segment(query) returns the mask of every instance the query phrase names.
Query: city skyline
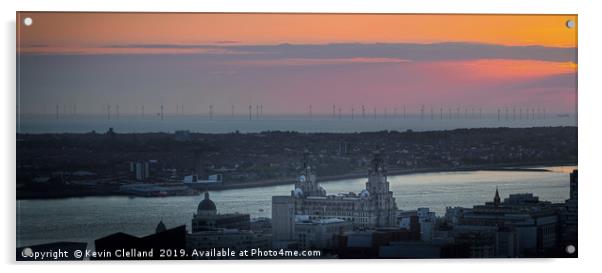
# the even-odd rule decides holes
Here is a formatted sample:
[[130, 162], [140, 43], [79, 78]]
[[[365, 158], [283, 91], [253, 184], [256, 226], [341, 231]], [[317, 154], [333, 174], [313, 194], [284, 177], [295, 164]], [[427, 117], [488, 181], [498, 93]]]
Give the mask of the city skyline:
[[49, 253], [55, 259], [199, 259], [334, 258], [348, 259], [577, 257], [578, 241], [577, 15], [355, 14], [127, 13], [19, 12], [17, 16], [17, 117], [15, 194], [17, 203], [16, 260], [50, 259], [35, 253]]

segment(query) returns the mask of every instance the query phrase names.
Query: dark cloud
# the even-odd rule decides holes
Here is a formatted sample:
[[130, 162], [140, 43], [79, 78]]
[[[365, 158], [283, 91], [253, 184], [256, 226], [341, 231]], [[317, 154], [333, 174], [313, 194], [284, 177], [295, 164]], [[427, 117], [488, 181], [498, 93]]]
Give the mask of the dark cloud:
[[222, 46], [214, 45], [207, 45], [187, 44], [116, 44], [112, 45], [106, 45], [99, 48], [130, 48], [134, 49], [138, 48], [157, 49], [213, 49], [222, 48]]
[[[172, 49], [177, 52], [187, 49], [209, 49], [212, 53], [162, 54], [76, 54], [21, 54], [17, 66], [20, 109], [25, 112], [46, 113], [61, 104], [77, 104], [79, 109], [95, 113], [104, 111], [106, 104], [120, 104], [124, 112], [131, 111], [142, 104], [158, 109], [160, 104], [173, 105], [187, 102], [187, 110], [204, 113], [210, 104], [229, 109], [230, 105], [245, 105], [258, 102], [271, 106], [275, 112], [305, 111], [294, 107], [309, 103], [308, 99], [323, 101], [325, 105], [337, 101], [342, 104], [351, 105], [363, 103], [380, 106], [398, 102], [418, 105], [426, 102], [438, 105], [489, 105], [493, 107], [509, 105], [534, 105], [545, 102], [546, 108], [565, 110], [575, 106], [565, 98], [575, 93], [576, 73], [557, 75], [546, 77], [503, 78], [492, 81], [472, 81], [473, 77], [448, 77], [457, 68], [428, 70], [421, 62], [468, 61], [486, 59], [536, 60], [558, 62], [576, 62], [576, 49], [532, 46], [510, 46], [458, 43], [427, 44], [405, 44], [241, 45], [180, 45], [166, 44], [111, 45], [106, 47], [133, 49]], [[239, 63], [255, 63], [280, 64], [291, 60], [313, 65], [246, 67]], [[247, 54], [217, 54], [221, 51], [242, 52]]]
[[[249, 55], [246, 59], [309, 58], [313, 59], [322, 58], [326, 59], [335, 58], [394, 58], [417, 61], [464, 60], [487, 59], [498, 59], [535, 60], [561, 62], [577, 62], [576, 48], [569, 48], [534, 46], [511, 46], [488, 44], [466, 43], [446, 43], [424, 44], [400, 43], [387, 43], [365, 44], [358, 43], [336, 44], [290, 44], [268, 45], [241, 45], [236, 41], [221, 41], [221, 43], [213, 45], [205, 44], [145, 44], [107, 45], [103, 48], [153, 49], [222, 49], [231, 52], [237, 52]], [[209, 53], [182, 53], [186, 54], [211, 54]], [[253, 57], [253, 52], [259, 56]]]
[[231, 40], [223, 40], [221, 41], [215, 41], [216, 44], [237, 44], [241, 43], [241, 41]]
[[576, 62], [576, 48], [560, 48], [537, 46], [510, 46], [468, 43], [438, 43], [436, 44], [336, 44], [314, 45], [296, 45], [290, 44], [274, 45], [240, 46], [230, 47], [230, 49], [244, 50], [246, 52], [254, 52], [269, 53], [271, 57], [290, 58], [353, 58], [357, 57], [370, 58], [395, 58], [418, 61], [461, 60], [486, 59], [526, 59], [547, 61]]

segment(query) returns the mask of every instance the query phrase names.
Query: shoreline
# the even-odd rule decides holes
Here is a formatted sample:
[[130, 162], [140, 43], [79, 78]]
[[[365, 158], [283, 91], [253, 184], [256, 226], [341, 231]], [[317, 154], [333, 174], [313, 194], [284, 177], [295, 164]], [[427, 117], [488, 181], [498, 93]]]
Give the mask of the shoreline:
[[[413, 169], [391, 169], [386, 171], [388, 176], [408, 175], [428, 173], [457, 172], [480, 171], [499, 171], [532, 172], [551, 172], [550, 170], [542, 169], [537, 169], [534, 167], [552, 167], [573, 165], [577, 166], [578, 162], [534, 162], [530, 163], [510, 164], [502, 164], [480, 165], [461, 167], [440, 167]], [[18, 193], [16, 200], [42, 200], [92, 197], [96, 197], [107, 196], [105, 197], [120, 196], [127, 197], [132, 196], [138, 198], [162, 198], [160, 197], [152, 197], [136, 196], [109, 191], [104, 193], [98, 192], [94, 193], [72, 194], [62, 194], [55, 196], [47, 196], [41, 197], [36, 193], [24, 194], [26, 197], [19, 197]], [[242, 189], [294, 184], [296, 179], [275, 179], [273, 180], [266, 180], [247, 183], [238, 183], [214, 186], [207, 189], [209, 191], [222, 191], [238, 189]], [[329, 176], [317, 177], [317, 182], [322, 183], [332, 182], [349, 179], [366, 178], [366, 172], [353, 172], [346, 174]], [[180, 196], [178, 195], [172, 195], [167, 197]]]

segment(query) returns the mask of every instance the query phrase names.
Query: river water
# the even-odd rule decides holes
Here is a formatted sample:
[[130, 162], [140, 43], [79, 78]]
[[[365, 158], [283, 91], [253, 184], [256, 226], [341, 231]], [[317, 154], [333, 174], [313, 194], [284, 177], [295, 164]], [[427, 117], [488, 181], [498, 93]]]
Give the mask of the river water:
[[[151, 234], [161, 219], [168, 228], [186, 224], [189, 231], [192, 216], [203, 197], [199, 196], [181, 196], [154, 198], [116, 196], [112, 197], [90, 197], [44, 200], [17, 200], [17, 246], [22, 246], [59, 241], [74, 241], [87, 242], [91, 248], [95, 239], [117, 232], [123, 232], [139, 236]], [[446, 206], [458, 206], [469, 207], [493, 200], [495, 188], [499, 188], [502, 199], [513, 193], [532, 193], [547, 201], [562, 202], [569, 197], [569, 174], [576, 166], [546, 167], [551, 172], [501, 171], [483, 171], [427, 173], [392, 176], [388, 178], [399, 209], [410, 210], [422, 207], [427, 207], [436, 212], [438, 216], [443, 216]], [[219, 213], [228, 213], [232, 212], [249, 213], [253, 217], [271, 217], [271, 196], [276, 195], [289, 195], [293, 184], [255, 188], [229, 190], [210, 192], [211, 199], [215, 202]], [[360, 178], [320, 183], [329, 194], [361, 191], [365, 186], [366, 178]]]

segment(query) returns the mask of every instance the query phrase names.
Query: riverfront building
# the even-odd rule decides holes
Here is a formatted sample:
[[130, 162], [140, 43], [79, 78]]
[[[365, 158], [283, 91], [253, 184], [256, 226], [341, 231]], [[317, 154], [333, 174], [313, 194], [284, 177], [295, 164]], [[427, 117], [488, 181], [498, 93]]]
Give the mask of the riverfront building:
[[470, 245], [469, 249], [470, 257], [514, 257], [537, 256], [557, 246], [559, 235], [560, 220], [559, 216], [562, 209], [562, 204], [555, 204], [545, 201], [540, 201], [538, 197], [530, 193], [512, 194], [502, 202], [497, 188], [492, 202], [475, 206], [471, 209], [467, 208], [447, 208], [446, 219], [453, 227], [452, 233], [456, 243], [466, 243]]
[[215, 203], [209, 198], [209, 193], [205, 192], [204, 199], [198, 204], [197, 213], [193, 215], [192, 222], [192, 233], [217, 228], [245, 230], [250, 230], [250, 214], [244, 214], [235, 213], [225, 214], [218, 214]]
[[203, 200], [198, 204], [197, 211], [193, 216], [192, 223], [192, 233], [186, 234], [186, 247], [190, 250], [195, 249], [200, 250], [221, 249], [242, 250], [257, 248], [268, 249], [271, 245], [271, 235], [260, 232], [251, 231], [250, 216], [247, 214], [240, 214], [236, 213], [230, 214], [218, 214], [216, 204], [210, 199], [208, 191], [206, 192]]
[[353, 230], [363, 230], [387, 227], [397, 227], [397, 208], [393, 193], [389, 189], [386, 171], [379, 153], [375, 153], [368, 174], [368, 180], [366, 184], [366, 188], [359, 193], [346, 193], [335, 195], [327, 195], [325, 190], [316, 182], [315, 175], [305, 159], [303, 173], [296, 182], [290, 196], [273, 196], [272, 201], [272, 219], [273, 223], [272, 232], [274, 241], [287, 241], [294, 242], [297, 238], [295, 228], [300, 216], [309, 221], [322, 221], [331, 222], [335, 219], [342, 220], [350, 223]]

